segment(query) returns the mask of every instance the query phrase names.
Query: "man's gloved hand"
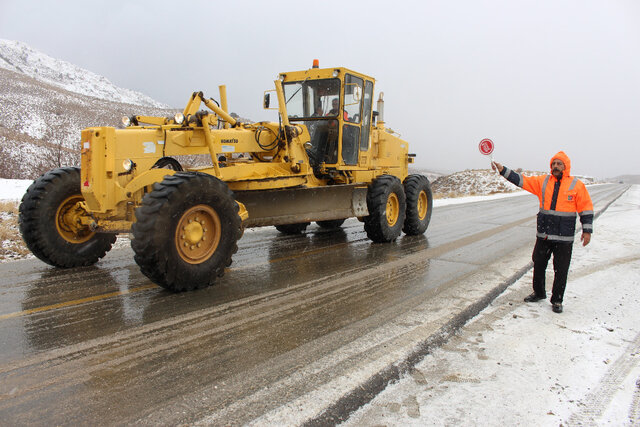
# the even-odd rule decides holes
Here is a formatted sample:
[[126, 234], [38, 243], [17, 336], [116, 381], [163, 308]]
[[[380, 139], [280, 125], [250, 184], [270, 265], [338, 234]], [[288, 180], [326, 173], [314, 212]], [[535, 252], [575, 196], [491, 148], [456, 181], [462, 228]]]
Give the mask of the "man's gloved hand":
[[492, 163], [492, 168], [494, 171], [496, 170], [501, 173], [502, 173], [504, 167], [499, 163], [494, 161]]

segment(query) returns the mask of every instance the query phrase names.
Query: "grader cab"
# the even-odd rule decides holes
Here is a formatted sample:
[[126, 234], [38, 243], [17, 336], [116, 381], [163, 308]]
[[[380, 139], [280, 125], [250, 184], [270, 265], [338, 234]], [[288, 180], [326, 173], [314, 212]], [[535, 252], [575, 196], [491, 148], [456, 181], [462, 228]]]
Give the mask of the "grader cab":
[[[225, 273], [245, 227], [274, 226], [282, 233], [302, 233], [312, 221], [324, 228], [339, 228], [346, 218], [355, 217], [362, 221], [369, 238], [375, 242], [393, 242], [403, 230], [408, 235], [424, 234], [431, 218], [432, 198], [429, 181], [422, 175], [408, 175], [408, 164], [414, 161], [406, 143], [384, 126], [382, 93], [373, 112], [374, 78], [343, 68], [319, 68], [315, 63], [312, 69], [280, 74], [273, 90], [265, 92], [264, 107], [278, 110], [279, 122], [242, 123], [228, 113], [225, 87], [220, 85], [220, 102], [205, 97], [202, 92], [193, 92], [183, 112], [171, 117], [134, 116], [123, 119], [124, 128], [94, 127], [81, 131], [81, 167], [55, 168], [32, 183], [21, 201], [19, 219], [20, 229], [27, 246], [40, 260], [61, 268], [94, 264], [110, 250], [118, 233], [131, 233], [134, 256], [143, 273], [156, 283], [175, 292], [208, 286]], [[187, 169], [179, 160], [188, 155], [208, 155], [211, 164]], [[272, 94], [277, 100], [277, 107], [272, 107]]]

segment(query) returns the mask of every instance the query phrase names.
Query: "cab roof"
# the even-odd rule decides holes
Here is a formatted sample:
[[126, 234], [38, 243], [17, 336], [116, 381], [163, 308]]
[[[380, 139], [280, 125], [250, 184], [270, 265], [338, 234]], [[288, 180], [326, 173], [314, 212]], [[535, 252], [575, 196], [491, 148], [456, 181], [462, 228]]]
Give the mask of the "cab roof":
[[345, 74], [350, 74], [375, 83], [375, 78], [369, 76], [349, 69], [344, 67], [333, 67], [331, 68], [312, 68], [302, 71], [297, 71], [281, 73], [279, 75], [283, 82], [288, 82], [299, 81], [307, 79], [310, 80], [330, 78], [339, 78], [343, 80]]

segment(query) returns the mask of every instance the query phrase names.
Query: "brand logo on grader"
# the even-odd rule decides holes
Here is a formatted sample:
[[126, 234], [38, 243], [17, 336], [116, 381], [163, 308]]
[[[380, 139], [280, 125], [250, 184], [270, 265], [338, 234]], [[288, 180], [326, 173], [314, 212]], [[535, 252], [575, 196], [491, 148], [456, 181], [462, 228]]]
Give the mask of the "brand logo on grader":
[[154, 142], [143, 142], [144, 151], [142, 152], [147, 153], [155, 153], [156, 151], [156, 143]]

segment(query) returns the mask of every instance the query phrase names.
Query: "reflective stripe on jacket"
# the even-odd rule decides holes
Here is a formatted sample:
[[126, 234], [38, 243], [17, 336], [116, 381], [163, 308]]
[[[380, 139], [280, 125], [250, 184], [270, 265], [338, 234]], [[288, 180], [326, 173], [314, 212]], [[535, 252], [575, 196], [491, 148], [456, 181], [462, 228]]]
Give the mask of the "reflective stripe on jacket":
[[558, 181], [553, 175], [543, 175], [529, 177], [504, 167], [501, 174], [512, 183], [537, 196], [540, 202], [540, 209], [537, 216], [537, 236], [545, 239], [570, 242], [574, 241], [576, 218], [579, 214], [583, 232], [593, 233], [593, 205], [589, 194], [584, 184], [576, 178], [570, 175], [570, 160], [564, 152], [560, 151], [550, 160], [559, 159], [564, 163], [565, 167], [562, 178]]

